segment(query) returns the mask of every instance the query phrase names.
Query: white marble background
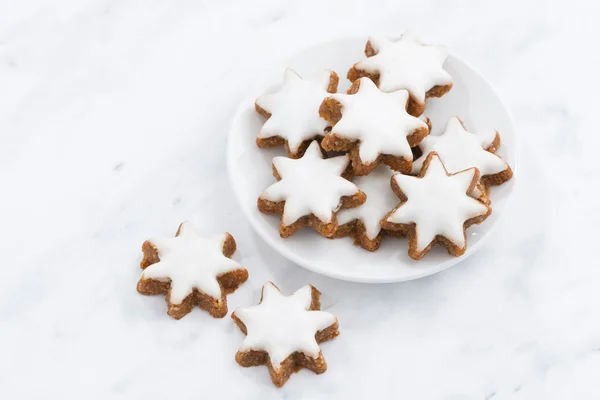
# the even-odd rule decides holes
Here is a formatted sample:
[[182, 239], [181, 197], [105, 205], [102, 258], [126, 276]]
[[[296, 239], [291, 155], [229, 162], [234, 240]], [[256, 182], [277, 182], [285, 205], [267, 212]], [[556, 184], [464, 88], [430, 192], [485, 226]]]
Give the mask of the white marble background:
[[[600, 264], [598, 256], [598, 200], [600, 132], [597, 127], [600, 62], [598, 39], [600, 31], [598, 2], [514, 0], [494, 1], [228, 1], [104, 0], [4, 1], [0, 1], [0, 272], [0, 391], [6, 399], [374, 399], [600, 399]], [[237, 207], [225, 170], [225, 142], [231, 115], [256, 76], [275, 61], [319, 40], [374, 31], [398, 34], [407, 26], [417, 27], [429, 41], [442, 42], [469, 61], [494, 83], [515, 117], [521, 143], [516, 199], [489, 243], [468, 260], [436, 276], [402, 284], [374, 285], [352, 284], [318, 276], [284, 260], [257, 238]], [[280, 390], [271, 385], [266, 368], [240, 368], [232, 358], [243, 337], [228, 317], [218, 321], [197, 310], [178, 322], [167, 316], [163, 297], [142, 297], [135, 292], [141, 243], [147, 236], [170, 235], [184, 218], [193, 221], [201, 232], [230, 231], [238, 241], [238, 257], [250, 271], [250, 281], [229, 298], [231, 307], [255, 303], [264, 280], [273, 280], [288, 292], [310, 281], [324, 293], [323, 306], [340, 318], [342, 335], [322, 347], [330, 369], [321, 376], [302, 370]]]

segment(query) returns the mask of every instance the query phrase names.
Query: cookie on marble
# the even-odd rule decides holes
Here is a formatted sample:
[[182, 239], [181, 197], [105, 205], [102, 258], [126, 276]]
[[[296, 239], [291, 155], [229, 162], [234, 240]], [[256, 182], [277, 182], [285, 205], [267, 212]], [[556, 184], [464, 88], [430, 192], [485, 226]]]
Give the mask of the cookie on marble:
[[302, 155], [312, 140], [322, 138], [329, 126], [326, 121], [320, 118], [318, 112], [320, 104], [327, 95], [336, 92], [339, 79], [334, 71], [326, 70], [313, 79], [303, 79], [294, 71], [287, 69], [284, 75], [284, 80], [280, 89], [273, 93], [264, 94], [255, 100], [255, 110], [267, 119], [257, 135], [256, 144], [262, 148], [266, 148], [284, 145], [290, 158], [298, 158]]
[[371, 80], [365, 77], [355, 81], [345, 94], [334, 94], [326, 98], [321, 105], [319, 111], [320, 116], [333, 126], [321, 142], [322, 147], [329, 151], [349, 151], [354, 175], [368, 175], [383, 162], [396, 171], [407, 173], [411, 171], [413, 156], [411, 148], [416, 146], [430, 133], [426, 122], [407, 113], [406, 108], [410, 97], [406, 89], [387, 93], [380, 91]]
[[339, 226], [334, 235], [334, 238], [339, 238], [347, 236], [352, 236], [356, 244], [369, 251], [374, 251], [378, 249], [385, 235], [399, 236], [395, 231], [386, 230], [381, 227], [380, 222], [388, 213], [390, 209], [394, 208], [397, 204], [397, 197], [390, 188], [390, 180], [394, 173], [386, 166], [382, 165], [369, 175], [355, 178], [353, 181], [367, 196], [367, 201], [362, 205], [355, 208], [340, 210], [337, 216]]
[[414, 161], [412, 173], [418, 174], [428, 154], [437, 152], [448, 172], [455, 173], [475, 166], [481, 174], [481, 182], [485, 185], [499, 185], [511, 179], [513, 174], [511, 168], [502, 158], [495, 154], [501, 142], [499, 133], [492, 129], [482, 130], [476, 133], [468, 132], [459, 117], [451, 117], [448, 122], [443, 133], [438, 136], [429, 136], [424, 139], [419, 146], [422, 156]]
[[402, 202], [381, 220], [381, 226], [385, 229], [396, 231], [408, 237], [409, 248], [408, 255], [415, 260], [421, 259], [436, 243], [444, 246], [450, 255], [461, 256], [467, 249], [466, 230], [469, 226], [483, 222], [491, 213], [491, 208], [485, 203], [474, 198], [470, 195], [480, 178], [478, 168], [472, 168], [453, 174], [447, 172], [437, 153], [433, 152], [427, 156], [420, 173], [417, 177], [408, 175], [396, 174], [391, 179], [392, 189]]
[[348, 71], [347, 76], [351, 82], [365, 76], [373, 80], [382, 91], [389, 92], [404, 89], [410, 93], [410, 100], [408, 106], [408, 111], [411, 115], [418, 116], [422, 114], [425, 109], [425, 100], [429, 97], [441, 97], [451, 89], [453, 84], [453, 79], [443, 66], [448, 56], [448, 52], [444, 46], [427, 45], [423, 44], [418, 40], [413, 32], [405, 32], [399, 40], [393, 41], [385, 37], [371, 36], [366, 45], [365, 51], [366, 59], [358, 62]]
[[196, 233], [191, 223], [185, 221], [179, 226], [175, 238], [158, 238], [145, 241], [142, 246], [143, 256], [140, 266], [144, 270], [137, 286], [137, 292], [146, 295], [166, 294], [168, 306], [168, 314], [177, 320], [189, 313], [196, 304], [215, 318], [223, 318], [227, 313], [227, 302], [226, 295], [235, 291], [248, 277], [248, 272], [237, 262], [230, 258], [236, 250], [236, 242], [230, 234], [226, 233], [203, 237]]
[[355, 184], [342, 177], [347, 168], [349, 161], [349, 156], [344, 155], [325, 159], [318, 141], [313, 141], [301, 158], [295, 159], [284, 157], [274, 157], [273, 162], [273, 173], [278, 182], [268, 187], [260, 196], [257, 201], [258, 209], [264, 213], [281, 214], [280, 233], [281, 237], [286, 238], [305, 226], [310, 226], [325, 237], [332, 237], [338, 225], [336, 215], [339, 209], [355, 207], [365, 202], [366, 196]]
[[319, 344], [339, 335], [337, 318], [328, 312], [320, 311], [320, 292], [311, 285], [306, 285], [289, 296], [284, 296], [272, 282], [266, 282], [263, 287], [260, 302], [256, 306], [236, 308], [231, 317], [246, 336], [235, 357], [239, 365], [246, 367], [267, 365], [273, 383], [278, 387], [282, 387], [292, 374], [305, 367], [319, 375], [328, 369]]

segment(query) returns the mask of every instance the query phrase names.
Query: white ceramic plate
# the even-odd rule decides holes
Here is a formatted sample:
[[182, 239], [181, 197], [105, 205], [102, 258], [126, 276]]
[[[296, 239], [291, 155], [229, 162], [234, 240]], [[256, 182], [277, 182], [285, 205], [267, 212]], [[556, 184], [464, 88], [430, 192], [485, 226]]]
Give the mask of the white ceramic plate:
[[[273, 157], [286, 154], [283, 148], [269, 149], [259, 149], [255, 143], [256, 135], [265, 120], [254, 111], [254, 100], [262, 93], [276, 89], [282, 79], [286, 65], [304, 77], [308, 77], [323, 69], [334, 69], [340, 76], [340, 92], [346, 90], [350, 83], [344, 77], [352, 64], [364, 57], [363, 51], [367, 38], [359, 37], [325, 43], [306, 49], [276, 67], [266, 75], [265, 81], [258, 87], [240, 104], [234, 117], [228, 141], [228, 168], [232, 186], [243, 211], [258, 234], [274, 249], [290, 260], [312, 271], [343, 280], [373, 283], [394, 282], [415, 279], [439, 272], [459, 262], [479, 249], [494, 226], [502, 216], [514, 186], [514, 179], [498, 187], [493, 187], [491, 194], [493, 213], [486, 221], [467, 230], [468, 248], [465, 254], [458, 258], [448, 255], [444, 247], [436, 246], [422, 259], [416, 262], [407, 256], [407, 240], [385, 237], [379, 250], [372, 253], [354, 245], [351, 238], [328, 240], [307, 227], [286, 240], [279, 237], [279, 216], [262, 214], [257, 210], [256, 201], [261, 192], [275, 181], [272, 175], [271, 161]], [[428, 100], [425, 115], [431, 119], [433, 125], [432, 134], [439, 134], [450, 116], [459, 116], [470, 131], [491, 127], [496, 129], [501, 133], [502, 144], [498, 153], [516, 170], [516, 138], [510, 115], [489, 83], [469, 65], [454, 55], [450, 55], [445, 66], [455, 80], [451, 91], [441, 98]]]

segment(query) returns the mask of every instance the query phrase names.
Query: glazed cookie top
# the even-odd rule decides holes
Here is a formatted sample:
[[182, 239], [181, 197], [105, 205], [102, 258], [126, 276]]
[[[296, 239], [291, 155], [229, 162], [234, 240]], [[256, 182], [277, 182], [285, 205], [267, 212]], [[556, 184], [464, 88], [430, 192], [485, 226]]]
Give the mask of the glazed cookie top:
[[428, 128], [426, 123], [420, 119], [407, 114], [406, 107], [409, 96], [407, 90], [400, 90], [389, 93], [381, 92], [369, 78], [363, 77], [360, 81], [358, 92], [354, 94], [334, 94], [329, 97], [341, 103], [343, 107], [341, 111], [342, 117], [332, 128], [332, 133], [343, 138], [360, 141], [359, 148], [359, 154], [362, 161], [368, 164], [374, 162], [380, 154], [387, 154], [412, 160], [412, 151], [406, 138], [420, 128]]
[[320, 349], [315, 337], [316, 333], [336, 323], [336, 317], [326, 311], [309, 310], [312, 302], [312, 285], [306, 285], [289, 296], [284, 296], [273, 283], [267, 282], [263, 287], [261, 304], [255, 306], [236, 309], [233, 314], [243, 322], [246, 327], [247, 335], [239, 351], [247, 352], [251, 350], [264, 351], [268, 353], [273, 368], [277, 369], [284, 360], [296, 351], [300, 351], [312, 358], [318, 358]]
[[183, 222], [179, 229], [179, 235], [173, 238], [152, 239], [148, 241], [157, 249], [160, 261], [147, 267], [142, 274], [142, 279], [171, 280], [170, 303], [179, 304], [196, 288], [200, 291], [216, 299], [220, 299], [222, 294], [217, 278], [219, 275], [243, 268], [239, 263], [223, 255], [222, 250], [228, 234], [219, 234], [206, 237], [198, 236], [190, 222]]
[[365, 227], [367, 237], [372, 241], [377, 237], [381, 230], [380, 222], [390, 210], [396, 206], [398, 202], [396, 197], [390, 187], [390, 179], [393, 173], [388, 167], [383, 165], [367, 176], [356, 177], [354, 181], [358, 186], [367, 196], [367, 201], [362, 205], [354, 208], [341, 210], [337, 216], [339, 226], [355, 220], [360, 220]]
[[392, 177], [408, 201], [403, 203], [386, 218], [391, 223], [407, 224], [416, 223], [417, 251], [421, 252], [435, 239], [436, 235], [441, 235], [461, 247], [465, 246], [464, 222], [470, 219], [487, 213], [488, 209], [485, 205], [466, 194], [473, 185], [477, 170], [473, 168], [452, 175], [448, 175], [439, 157], [434, 153], [423, 177], [419, 177], [397, 174]]
[[290, 151], [295, 154], [303, 142], [311, 139], [318, 135], [323, 135], [328, 123], [319, 117], [319, 107], [324, 98], [331, 93], [327, 91], [333, 71], [325, 70], [314, 80], [304, 80], [295, 72], [290, 69], [286, 69], [282, 86], [277, 92], [263, 95], [256, 100], [256, 104], [271, 115], [257, 134], [259, 138], [268, 138], [278, 136], [287, 140]]
[[353, 183], [340, 176], [347, 167], [349, 160], [347, 155], [324, 159], [318, 141], [313, 141], [308, 148], [302, 158], [294, 159], [283, 157], [274, 157], [273, 165], [279, 175], [281, 180], [270, 186], [260, 195], [260, 199], [276, 202], [285, 201], [282, 221], [284, 225], [289, 226], [303, 216], [313, 214], [324, 223], [330, 223], [332, 219], [332, 213], [338, 210], [341, 197], [356, 195], [360, 189]]
[[384, 93], [402, 89], [408, 90], [413, 98], [422, 104], [425, 100], [427, 91], [436, 86], [444, 86], [452, 84], [452, 78], [448, 72], [443, 69], [443, 65], [448, 56], [448, 52], [444, 46], [424, 45], [420, 43], [413, 32], [405, 32], [399, 40], [394, 42], [384, 37], [369, 37], [370, 45], [378, 53], [357, 63], [356, 68], [374, 74], [379, 74], [379, 87]]
[[422, 151], [423, 155], [413, 163], [413, 173], [417, 174], [420, 170], [424, 161], [429, 153], [436, 152], [441, 159], [449, 173], [455, 173], [473, 167], [478, 168], [482, 176], [500, 173], [508, 168], [508, 164], [500, 157], [484, 149], [490, 148], [496, 137], [497, 133], [494, 129], [483, 130], [476, 133], [472, 133], [467, 131], [458, 117], [452, 117], [449, 120], [443, 133], [438, 136], [428, 136], [419, 145]]

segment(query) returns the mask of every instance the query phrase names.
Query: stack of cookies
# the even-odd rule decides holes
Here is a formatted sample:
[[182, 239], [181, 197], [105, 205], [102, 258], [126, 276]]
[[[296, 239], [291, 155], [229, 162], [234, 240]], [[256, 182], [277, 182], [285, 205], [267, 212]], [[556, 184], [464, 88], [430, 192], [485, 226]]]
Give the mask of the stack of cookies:
[[[257, 202], [259, 211], [281, 215], [280, 233], [285, 239], [307, 225], [328, 238], [354, 237], [356, 244], [369, 251], [378, 250], [384, 235], [408, 239], [410, 257], [420, 259], [437, 243], [447, 248], [450, 254], [458, 256], [466, 251], [466, 230], [470, 225], [483, 222], [491, 213], [490, 186], [501, 184], [512, 177], [511, 168], [495, 152], [500, 145], [500, 135], [494, 130], [473, 133], [466, 130], [458, 116], [449, 119], [442, 135], [430, 137], [431, 123], [422, 115], [426, 110], [426, 97], [441, 97], [452, 88], [452, 77], [442, 68], [448, 53], [441, 47], [421, 44], [410, 34], [397, 41], [371, 37], [365, 46], [367, 58], [351, 67], [347, 74], [352, 83], [346, 94], [337, 93], [338, 77], [334, 71], [325, 71], [314, 80], [306, 80], [287, 69], [281, 89], [256, 99], [256, 111], [267, 119], [257, 137], [258, 147], [285, 146], [288, 156], [273, 158], [273, 173], [277, 181], [263, 191]], [[237, 244], [229, 232], [201, 237], [189, 222], [180, 225], [175, 236], [150, 239], [143, 243], [142, 273], [136, 290], [143, 295], [165, 294], [169, 316], [181, 319], [197, 306], [217, 319], [228, 314], [227, 295], [235, 291], [248, 279], [249, 272], [232, 258]], [[246, 337], [234, 358], [243, 367], [266, 365], [274, 384], [280, 388], [299, 369], [306, 368], [318, 374], [324, 373], [328, 366], [318, 344], [335, 338], [339, 333], [337, 317], [321, 309], [319, 290], [309, 284], [288, 296], [283, 295], [272, 282], [265, 282], [258, 305], [237, 308], [230, 316]]]
[[452, 256], [461, 256], [467, 249], [466, 228], [482, 222], [491, 214], [490, 186], [502, 184], [513, 177], [511, 167], [495, 153], [500, 145], [500, 134], [492, 129], [469, 133], [458, 116], [450, 118], [442, 134], [430, 137], [431, 123], [425, 115], [427, 97], [441, 97], [452, 89], [453, 78], [443, 67], [448, 55], [445, 47], [421, 44], [412, 33], [405, 33], [398, 41], [370, 36], [365, 49], [367, 58], [354, 64], [346, 74], [352, 83], [346, 94], [337, 93], [338, 79], [336, 72], [327, 70], [310, 81], [287, 69], [279, 90], [259, 97], [255, 103], [256, 111], [267, 119], [255, 139], [259, 148], [285, 146], [288, 156], [273, 158], [273, 173], [277, 181], [261, 194], [257, 202], [260, 212], [281, 214], [280, 233], [285, 239], [307, 225], [328, 238], [353, 237], [356, 244], [369, 251], [377, 251], [384, 236], [408, 238], [410, 258], [421, 259], [436, 243], [444, 246]]

